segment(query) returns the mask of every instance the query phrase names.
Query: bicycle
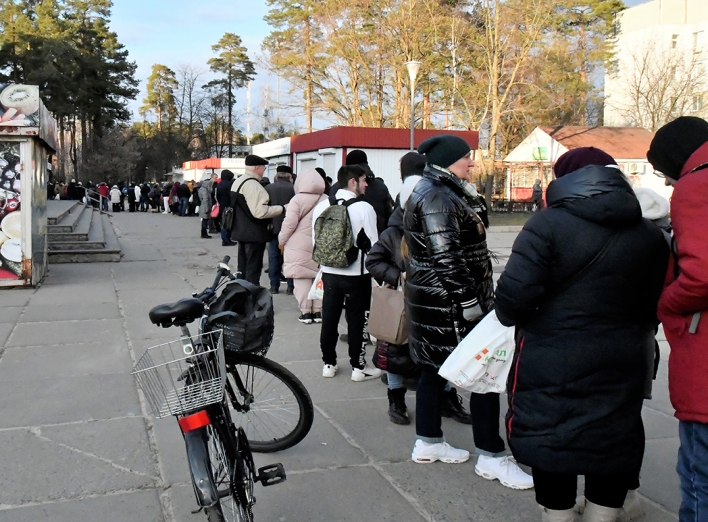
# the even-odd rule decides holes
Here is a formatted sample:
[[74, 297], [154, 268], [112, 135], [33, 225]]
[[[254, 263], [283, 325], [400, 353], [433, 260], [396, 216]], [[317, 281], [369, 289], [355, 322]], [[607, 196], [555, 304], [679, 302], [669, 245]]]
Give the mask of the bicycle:
[[[210, 522], [248, 522], [253, 520], [252, 508], [255, 503], [253, 488], [255, 481], [269, 487], [287, 479], [282, 464], [263, 466], [256, 474], [251, 448], [266, 452], [277, 451], [297, 444], [309, 432], [313, 418], [312, 402], [302, 383], [288, 370], [264, 357], [270, 345], [270, 339], [260, 351], [261, 355], [241, 353], [235, 350], [224, 350], [224, 329], [217, 329], [209, 308], [219, 299], [218, 290], [231, 282], [251, 284], [238, 279], [230, 272], [228, 255], [218, 266], [216, 278], [212, 286], [191, 298], [153, 308], [149, 314], [152, 323], [165, 327], [177, 326], [183, 331], [179, 340], [149, 348], [136, 364], [133, 372], [156, 417], [176, 416], [184, 438], [196, 499]], [[286, 428], [274, 436], [272, 427], [267, 428], [271, 435], [258, 438], [261, 432], [253, 427], [258, 422], [263, 423], [261, 416], [265, 416], [271, 425], [284, 419]], [[193, 337], [186, 325], [199, 319], [199, 333]], [[280, 392], [262, 397], [274, 389], [288, 391], [294, 398], [285, 401]], [[243, 426], [234, 424], [233, 418], [239, 419], [253, 435], [252, 445]]]

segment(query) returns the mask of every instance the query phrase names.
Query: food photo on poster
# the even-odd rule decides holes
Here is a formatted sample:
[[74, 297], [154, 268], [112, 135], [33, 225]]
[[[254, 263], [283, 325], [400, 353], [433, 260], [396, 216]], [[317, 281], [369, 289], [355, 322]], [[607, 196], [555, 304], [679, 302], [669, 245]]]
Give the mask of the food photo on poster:
[[20, 150], [20, 142], [0, 141], [0, 280], [7, 279], [19, 279], [22, 272], [21, 225], [20, 205], [21, 201], [20, 186], [21, 173]]
[[39, 122], [39, 111], [40, 101], [38, 86], [10, 84], [0, 84], [0, 126], [7, 127], [14, 127], [37, 126]]

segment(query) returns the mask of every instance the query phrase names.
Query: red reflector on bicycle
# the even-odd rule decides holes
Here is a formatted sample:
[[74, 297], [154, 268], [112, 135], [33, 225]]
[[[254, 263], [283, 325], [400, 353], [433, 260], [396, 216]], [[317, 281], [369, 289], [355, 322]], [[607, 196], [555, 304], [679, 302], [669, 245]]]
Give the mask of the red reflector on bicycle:
[[182, 431], [182, 432], [186, 433], [206, 426], [210, 424], [210, 420], [206, 411], [203, 410], [198, 413], [183, 417], [178, 419], [178, 423]]

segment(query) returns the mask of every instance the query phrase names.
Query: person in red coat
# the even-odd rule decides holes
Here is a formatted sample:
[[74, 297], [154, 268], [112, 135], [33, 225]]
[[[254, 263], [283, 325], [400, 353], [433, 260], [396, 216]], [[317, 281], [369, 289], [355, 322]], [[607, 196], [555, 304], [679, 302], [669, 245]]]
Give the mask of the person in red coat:
[[666, 278], [665, 286], [658, 305], [658, 316], [662, 323], [671, 349], [669, 360], [669, 388], [671, 401], [679, 422], [680, 445], [677, 470], [681, 481], [682, 504], [678, 515], [681, 522], [708, 521], [708, 313], [708, 242], [705, 235], [708, 228], [708, 211], [706, 205], [708, 194], [708, 122], [698, 117], [680, 117], [658, 130], [646, 156], [655, 169], [666, 178], [666, 184], [675, 186], [671, 203], [671, 216], [674, 234], [672, 254]]

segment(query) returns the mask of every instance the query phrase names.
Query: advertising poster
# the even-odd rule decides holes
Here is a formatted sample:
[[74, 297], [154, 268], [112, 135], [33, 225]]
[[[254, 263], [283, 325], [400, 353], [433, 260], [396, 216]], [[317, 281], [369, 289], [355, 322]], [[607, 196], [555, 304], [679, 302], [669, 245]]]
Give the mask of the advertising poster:
[[21, 224], [21, 216], [20, 212], [21, 194], [20, 182], [21, 178], [20, 143], [16, 141], [0, 141], [0, 280], [14, 280], [19, 279], [22, 271]]
[[39, 113], [40, 103], [39, 90], [37, 86], [12, 84], [8, 85], [0, 84], [0, 127], [16, 127], [39, 126]]

